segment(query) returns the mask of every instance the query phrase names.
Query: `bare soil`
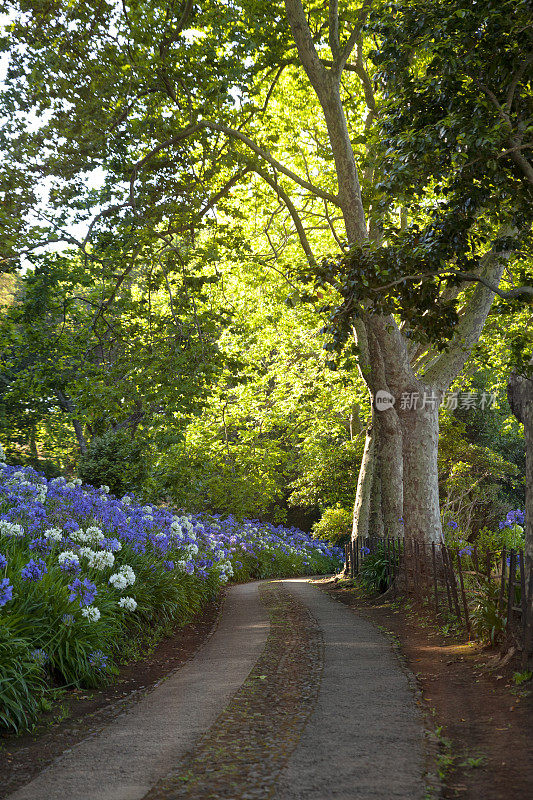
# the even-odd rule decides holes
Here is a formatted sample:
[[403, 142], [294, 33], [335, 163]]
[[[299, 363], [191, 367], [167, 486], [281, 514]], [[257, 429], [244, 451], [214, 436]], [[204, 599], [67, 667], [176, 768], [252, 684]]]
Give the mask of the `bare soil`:
[[497, 650], [468, 641], [461, 635], [445, 635], [429, 616], [398, 603], [369, 599], [362, 596], [360, 590], [335, 579], [327, 579], [316, 583], [332, 596], [362, 613], [373, 622], [393, 635], [408, 666], [417, 678], [429, 735], [435, 739], [438, 754], [436, 768], [442, 780], [441, 797], [448, 800], [530, 800], [533, 796], [533, 687], [531, 681], [517, 686], [512, 676], [520, 670], [517, 655], [507, 660]]
[[0, 799], [5, 797], [30, 780], [63, 752], [73, 747], [88, 736], [97, 732], [192, 657], [215, 629], [218, 622], [222, 603], [221, 599], [208, 604], [187, 626], [175, 628], [171, 635], [161, 640], [146, 657], [122, 667], [119, 675], [113, 684], [101, 690], [74, 690], [67, 692], [61, 702], [61, 708], [44, 715], [39, 723], [31, 733], [20, 735], [0, 734]]

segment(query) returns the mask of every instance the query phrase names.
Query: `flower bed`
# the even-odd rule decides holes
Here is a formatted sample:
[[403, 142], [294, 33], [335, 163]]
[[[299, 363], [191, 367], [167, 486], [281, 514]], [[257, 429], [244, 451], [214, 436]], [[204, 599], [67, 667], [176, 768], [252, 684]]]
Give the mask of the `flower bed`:
[[236, 580], [331, 572], [340, 568], [341, 550], [314, 540], [301, 531], [249, 520], [239, 522], [230, 516], [175, 514], [170, 509], [141, 504], [134, 497], [114, 498], [105, 487], [95, 488], [61, 478], [49, 481], [31, 468], [22, 469], [0, 465], [0, 725], [15, 729], [29, 726], [34, 721], [50, 685], [96, 686], [110, 679], [123, 657], [124, 644], [151, 625], [187, 621], [230, 578]]

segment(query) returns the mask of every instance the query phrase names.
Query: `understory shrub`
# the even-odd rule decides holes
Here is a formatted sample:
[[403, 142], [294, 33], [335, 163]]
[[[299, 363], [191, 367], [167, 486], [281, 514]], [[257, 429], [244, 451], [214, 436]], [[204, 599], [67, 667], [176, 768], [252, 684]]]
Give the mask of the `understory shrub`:
[[312, 526], [313, 535], [316, 539], [328, 541], [332, 544], [340, 546], [348, 542], [351, 535], [353, 511], [336, 506], [331, 508], [327, 508], [322, 515], [321, 519]]
[[93, 439], [89, 445], [86, 453], [80, 457], [77, 467], [77, 473], [84, 483], [95, 485], [107, 485], [113, 494], [120, 495], [143, 485], [148, 476], [149, 470], [149, 461], [146, 446], [143, 442], [132, 437], [130, 433], [124, 430], [115, 431], [111, 430]]

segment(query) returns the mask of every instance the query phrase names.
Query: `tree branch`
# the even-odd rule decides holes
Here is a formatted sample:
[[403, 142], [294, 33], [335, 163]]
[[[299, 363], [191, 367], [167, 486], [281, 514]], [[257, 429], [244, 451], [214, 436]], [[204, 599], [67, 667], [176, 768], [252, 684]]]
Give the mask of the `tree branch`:
[[148, 161], [160, 152], [188, 138], [200, 130], [207, 129], [219, 131], [232, 138], [239, 140], [257, 155], [281, 173], [314, 195], [339, 206], [339, 198], [315, 186], [287, 168], [273, 157], [269, 152], [258, 145], [247, 136], [239, 131], [217, 122], [202, 120], [186, 127], [169, 139], [162, 142], [154, 148], [141, 159], [133, 165], [130, 181], [130, 202], [134, 208], [134, 198], [133, 193], [135, 180], [139, 172]]
[[284, 191], [277, 181], [266, 172], [262, 170], [258, 167], [250, 163], [250, 168], [254, 170], [276, 193], [278, 197], [285, 205], [291, 216], [299, 237], [302, 247], [310, 264], [316, 264], [316, 260], [310, 245], [302, 223], [298, 213], [288, 194]]
[[302, 64], [312, 83], [315, 88], [319, 83], [324, 81], [325, 75], [325, 71], [317, 53], [301, 1], [302, 0], [285, 0], [285, 6], [287, 15], [300, 58]]
[[333, 58], [337, 58], [340, 48], [339, 28], [338, 7], [338, 0], [329, 0], [329, 5], [328, 14], [329, 18], [328, 39]]
[[[463, 367], [480, 335], [495, 295], [494, 286], [498, 287], [506, 264], [512, 254], [512, 250], [493, 247], [482, 259], [482, 274], [476, 277], [477, 285], [461, 319], [458, 324], [448, 351], [441, 353], [426, 371], [424, 379], [441, 390], [446, 390]], [[499, 232], [499, 237], [516, 235], [516, 231], [509, 227]]]
[[368, 0], [364, 0], [362, 5], [358, 12], [355, 26], [350, 35], [347, 41], [340, 51], [334, 62], [332, 69], [333, 73], [340, 79], [340, 76], [345, 67], [347, 61], [350, 56], [355, 45], [360, 38], [362, 29], [368, 13]]

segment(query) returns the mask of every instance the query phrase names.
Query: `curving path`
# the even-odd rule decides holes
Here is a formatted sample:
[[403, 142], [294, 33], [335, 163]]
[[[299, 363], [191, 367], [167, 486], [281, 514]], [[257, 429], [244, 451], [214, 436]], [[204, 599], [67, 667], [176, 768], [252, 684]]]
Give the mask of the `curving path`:
[[199, 653], [190, 661], [104, 729], [57, 759], [51, 766], [10, 796], [14, 800], [186, 800], [268, 800], [388, 800], [392, 798], [422, 800], [424, 793], [423, 729], [409, 679], [387, 641], [371, 624], [302, 579], [269, 583], [254, 583], [230, 587], [218, 627]]

